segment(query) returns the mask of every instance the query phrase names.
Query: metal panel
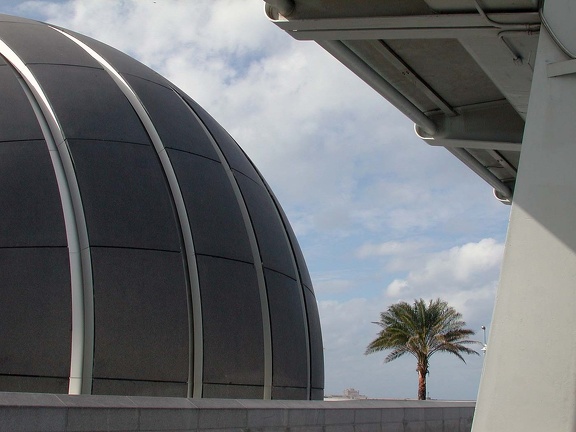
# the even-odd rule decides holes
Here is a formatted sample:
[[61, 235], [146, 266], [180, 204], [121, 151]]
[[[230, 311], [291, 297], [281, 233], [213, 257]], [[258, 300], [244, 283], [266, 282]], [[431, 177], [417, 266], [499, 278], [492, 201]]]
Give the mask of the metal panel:
[[290, 247], [287, 241], [287, 237], [276, 208], [266, 189], [243, 175], [236, 174], [235, 177], [241, 190], [249, 212], [258, 242], [263, 266], [277, 271], [296, 279], [295, 269]]
[[324, 390], [322, 389], [311, 388], [311, 399], [314, 400], [318, 400], [322, 401], [324, 398]]
[[173, 209], [169, 196], [165, 179], [153, 149], [149, 146], [112, 142], [101, 142], [89, 140], [70, 140], [69, 144], [76, 168], [80, 189], [84, 203], [91, 246], [111, 246], [180, 251], [181, 247]]
[[307, 312], [308, 316], [308, 322], [310, 338], [311, 360], [311, 382], [312, 388], [320, 389], [324, 388], [324, 364], [323, 347], [321, 329], [317, 303], [315, 298], [311, 291], [304, 289], [305, 295]]
[[0, 375], [0, 388], [2, 392], [20, 392], [36, 394], [39, 393], [64, 394], [68, 392], [68, 378], [60, 378], [16, 375]]
[[204, 124], [213, 137], [215, 141], [224, 155], [228, 163], [233, 170], [238, 171], [250, 178], [261, 185], [260, 177], [250, 162], [248, 158], [234, 140], [223, 127], [218, 124], [208, 113], [189, 97], [183, 93], [179, 93], [195, 112]]
[[265, 273], [271, 318], [273, 363], [273, 386], [290, 387], [302, 387], [306, 390], [308, 383], [307, 358], [308, 352], [307, 348], [308, 340], [306, 333], [307, 329], [305, 325], [301, 297], [298, 291], [300, 288], [296, 281], [282, 274], [265, 269]]
[[168, 154], [178, 178], [186, 206], [193, 234], [196, 252], [200, 254], [216, 256], [249, 262], [253, 262], [253, 257], [245, 225], [233, 189], [221, 164], [208, 159], [179, 151], [167, 150]]
[[125, 380], [99, 379], [93, 379], [93, 390], [92, 394], [99, 395], [120, 395], [143, 396], [166, 397], [177, 397], [184, 398], [187, 394], [187, 383], [181, 383], [169, 382], [147, 381]]
[[171, 83], [165, 78], [150, 68], [120, 51], [112, 47], [101, 42], [86, 36], [69, 30], [65, 30], [66, 34], [70, 35], [88, 46], [95, 51], [109, 62], [115, 70], [121, 74], [128, 80], [130, 75], [136, 76], [146, 80], [160, 84], [168, 88], [171, 88]]
[[218, 258], [198, 256], [198, 264], [202, 302], [202, 308], [204, 327], [204, 383], [210, 383], [256, 385], [262, 386], [264, 382], [264, 349], [262, 319], [259, 290], [254, 265]]
[[283, 387], [278, 387], [274, 386], [272, 389], [272, 399], [277, 400], [304, 400], [308, 399], [308, 390], [305, 388]]
[[2, 102], [0, 105], [0, 141], [31, 140], [44, 138], [41, 129], [28, 99], [11, 68], [4, 66], [0, 66], [0, 93], [2, 96]]
[[229, 385], [207, 383], [203, 385], [203, 397], [208, 398], [242, 399], [262, 399], [263, 392], [264, 390], [262, 386], [246, 386], [229, 384]]
[[180, 98], [173, 90], [146, 80], [128, 75], [126, 79], [146, 108], [165, 148], [176, 149], [203, 156], [218, 161], [218, 156], [202, 125]]
[[284, 211], [273, 194], [271, 192], [271, 196], [275, 203], [287, 233], [297, 265], [301, 284], [307, 287], [313, 292], [311, 279], [300, 245]]
[[5, 23], [3, 22], [20, 23], [38, 23], [35, 21], [33, 21], [29, 19], [13, 16], [12, 15], [0, 14], [0, 22]]
[[0, 372], [3, 374], [68, 378], [70, 369], [71, 329], [71, 308], [70, 275], [67, 248], [16, 248], [0, 249], [0, 271], [3, 288], [0, 292]]
[[29, 21], [26, 23], [7, 23], [0, 26], [0, 38], [6, 42], [26, 64], [37, 63], [50, 64], [73, 65], [91, 67], [97, 66], [96, 62], [83, 52], [74, 44], [47, 26], [33, 21]]
[[150, 144], [150, 140], [136, 114], [126, 98], [106, 72], [101, 69], [59, 65], [40, 65], [34, 64], [29, 66], [40, 82], [58, 116], [66, 137], [70, 139], [92, 139]]
[[[458, 41], [453, 39], [439, 39], [437, 40], [391, 40], [387, 41], [388, 46], [401, 58], [432, 88], [439, 94], [453, 107], [500, 100], [504, 97], [494, 84]], [[453, 66], [456, 61], [459, 67]]]
[[93, 260], [95, 321], [94, 378], [102, 378], [150, 381], [169, 381], [186, 383], [188, 378], [189, 351], [187, 296], [181, 253], [117, 248], [92, 248]]
[[0, 144], [0, 199], [3, 209], [0, 219], [0, 247], [49, 246], [67, 246], [66, 235], [58, 187], [45, 141], [36, 141], [5, 142]]

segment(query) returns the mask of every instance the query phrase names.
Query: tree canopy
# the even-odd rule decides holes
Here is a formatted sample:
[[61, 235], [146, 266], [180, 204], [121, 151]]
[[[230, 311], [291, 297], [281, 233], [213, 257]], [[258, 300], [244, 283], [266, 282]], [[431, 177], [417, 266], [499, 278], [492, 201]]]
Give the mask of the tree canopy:
[[418, 399], [426, 399], [426, 377], [429, 371], [429, 360], [435, 353], [442, 352], [453, 354], [465, 362], [463, 354], [480, 354], [466, 345], [480, 343], [468, 338], [476, 333], [470, 329], [465, 328], [466, 324], [462, 319], [462, 315], [444, 301], [439, 299], [427, 301], [420, 299], [411, 304], [403, 301], [392, 305], [384, 312], [380, 313], [380, 321], [375, 323], [381, 327], [377, 337], [368, 345], [365, 354], [370, 354], [386, 350], [391, 350], [383, 360], [387, 363], [396, 359], [407, 353], [412, 354], [417, 360], [417, 371], [419, 376]]

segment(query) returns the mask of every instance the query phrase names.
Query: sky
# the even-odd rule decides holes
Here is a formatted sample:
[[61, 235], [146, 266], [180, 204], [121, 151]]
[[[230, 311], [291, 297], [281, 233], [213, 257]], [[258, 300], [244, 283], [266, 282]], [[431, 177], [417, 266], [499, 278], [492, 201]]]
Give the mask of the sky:
[[[366, 346], [377, 336], [379, 313], [395, 302], [442, 298], [461, 313], [468, 327], [476, 331], [475, 340], [483, 341], [482, 325], [489, 331], [510, 209], [493, 198], [492, 189], [443, 148], [431, 147], [416, 137], [411, 122], [314, 42], [295, 41], [266, 18], [263, 0], [100, 0], [30, 1], [2, 0], [0, 13], [22, 16], [52, 23], [94, 37], [131, 55], [169, 79], [199, 103], [228, 130], [261, 171], [279, 199], [297, 235], [307, 261], [319, 305], [325, 353], [326, 394], [341, 394], [345, 388], [354, 388], [371, 398], [416, 398], [417, 392], [416, 360], [409, 355], [384, 365], [385, 352], [364, 356]], [[467, 355], [465, 364], [449, 354], [438, 354], [431, 358], [428, 392], [432, 399], [475, 400], [484, 357]]]

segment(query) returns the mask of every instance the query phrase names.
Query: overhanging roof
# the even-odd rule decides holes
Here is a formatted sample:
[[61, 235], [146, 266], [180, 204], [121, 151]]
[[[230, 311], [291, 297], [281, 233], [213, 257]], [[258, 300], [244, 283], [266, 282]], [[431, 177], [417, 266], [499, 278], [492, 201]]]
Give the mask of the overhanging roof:
[[298, 40], [314, 40], [416, 123], [416, 133], [430, 145], [444, 146], [493, 187], [498, 198], [507, 203], [512, 198], [519, 158], [540, 26], [540, 0], [365, 0], [354, 2], [347, 0], [266, 0], [266, 14], [275, 24]]

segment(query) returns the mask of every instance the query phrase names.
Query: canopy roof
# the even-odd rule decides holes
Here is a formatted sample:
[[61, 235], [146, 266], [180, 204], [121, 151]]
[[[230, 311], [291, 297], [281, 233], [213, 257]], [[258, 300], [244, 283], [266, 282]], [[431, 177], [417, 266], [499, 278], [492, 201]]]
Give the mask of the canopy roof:
[[314, 40], [416, 123], [416, 133], [430, 145], [444, 146], [493, 187], [498, 198], [507, 203], [512, 197], [520, 153], [541, 20], [539, 0], [364, 0], [357, 2], [346, 0], [266, 0], [266, 14], [275, 24], [298, 40]]

